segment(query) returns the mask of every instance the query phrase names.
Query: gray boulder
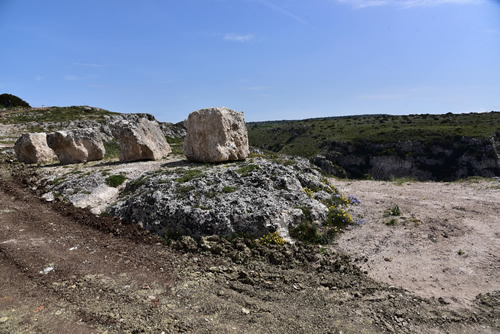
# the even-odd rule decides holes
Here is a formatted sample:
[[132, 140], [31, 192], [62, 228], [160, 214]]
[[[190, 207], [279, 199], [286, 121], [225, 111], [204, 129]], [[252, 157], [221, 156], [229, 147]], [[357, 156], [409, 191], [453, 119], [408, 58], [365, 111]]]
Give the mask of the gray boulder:
[[249, 155], [248, 136], [243, 112], [239, 112], [223, 107], [219, 108], [214, 108], [204, 109], [192, 112], [184, 122], [187, 132], [184, 142], [184, 154], [190, 161], [211, 162], [218, 162], [240, 160], [246, 159]]
[[[256, 157], [251, 163], [236, 163], [228, 165], [218, 165], [193, 169], [175, 168], [143, 174], [140, 179], [130, 181], [125, 188], [124, 195], [108, 209], [109, 213], [131, 223], [135, 223], [160, 235], [167, 233], [186, 235], [198, 238], [215, 234], [221, 236], [242, 233], [250, 237], [259, 237], [268, 232], [277, 231], [283, 238], [290, 240], [288, 229], [298, 224], [306, 218], [302, 207], [307, 209], [309, 219], [313, 221], [323, 221], [326, 217], [328, 209], [324, 204], [334, 195], [334, 190], [322, 182], [322, 175], [309, 167], [309, 163], [306, 159], [292, 158], [287, 166]], [[305, 192], [306, 188], [316, 189], [314, 198]]]
[[47, 143], [49, 147], [53, 149], [60, 162], [64, 164], [78, 163], [103, 159], [105, 152], [104, 146], [100, 132], [94, 129], [89, 128], [87, 129], [78, 129], [67, 131], [58, 131], [53, 133], [47, 134]]
[[17, 157], [20, 162], [28, 163], [29, 164], [43, 162], [48, 162], [56, 159], [57, 158], [55, 154], [51, 148], [47, 144], [47, 137], [46, 133], [25, 133], [17, 140], [14, 147]]
[[137, 117], [136, 119], [122, 120], [116, 122], [111, 125], [113, 135], [118, 141], [120, 145], [120, 161], [156, 160], [158, 160], [166, 156], [172, 151], [158, 123], [158, 122], [141, 117]]

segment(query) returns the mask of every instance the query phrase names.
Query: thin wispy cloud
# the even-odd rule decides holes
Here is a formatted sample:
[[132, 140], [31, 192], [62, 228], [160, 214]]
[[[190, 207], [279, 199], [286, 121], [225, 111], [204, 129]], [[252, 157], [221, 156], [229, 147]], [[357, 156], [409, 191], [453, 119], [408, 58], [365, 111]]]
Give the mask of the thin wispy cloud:
[[223, 38], [227, 41], [238, 42], [249, 42], [253, 40], [254, 40], [255, 36], [252, 34], [245, 34], [227, 33], [229, 34], [225, 34]]
[[96, 75], [81, 76], [75, 75], [64, 75], [63, 78], [64, 80], [69, 81], [78, 81], [90, 79], [97, 77]]
[[83, 63], [75, 62], [72, 64], [76, 66], [89, 67], [95, 68], [100, 67], [104, 67], [104, 65], [92, 63]]
[[278, 13], [279, 13], [288, 17], [302, 24], [319, 31], [320, 30], [316, 27], [310, 24], [306, 21], [289, 11], [266, 0], [259, 0], [259, 2]]
[[407, 97], [407, 95], [405, 94], [373, 94], [369, 95], [362, 95], [357, 97], [361, 99], [380, 100], [390, 100], [399, 99]]
[[441, 5], [448, 4], [455, 4], [459, 5], [470, 4], [478, 4], [484, 2], [484, 0], [334, 0], [337, 2], [343, 4], [349, 5], [355, 8], [361, 9], [363, 8], [383, 6], [391, 6], [403, 8], [420, 7], [428, 7]]

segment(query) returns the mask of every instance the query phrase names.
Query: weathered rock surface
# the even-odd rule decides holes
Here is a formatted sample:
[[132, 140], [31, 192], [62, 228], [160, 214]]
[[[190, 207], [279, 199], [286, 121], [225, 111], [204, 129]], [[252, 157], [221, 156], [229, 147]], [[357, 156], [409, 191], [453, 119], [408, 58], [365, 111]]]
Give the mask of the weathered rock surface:
[[122, 120], [111, 124], [113, 136], [117, 139], [120, 144], [120, 161], [156, 160], [158, 160], [166, 156], [172, 151], [160, 127], [156, 121], [147, 119], [139, 116], [134, 119]]
[[47, 143], [49, 147], [53, 149], [62, 164], [78, 163], [103, 159], [105, 152], [104, 146], [100, 132], [94, 129], [88, 129], [78, 129], [67, 131], [58, 131], [53, 133], [47, 134]]
[[20, 162], [28, 163], [29, 164], [43, 162], [48, 162], [57, 159], [56, 155], [53, 151], [47, 144], [47, 137], [46, 133], [26, 133], [21, 136], [16, 142], [14, 147], [17, 157]]
[[[129, 182], [121, 195], [121, 199], [110, 207], [109, 213], [131, 223], [136, 223], [158, 234], [171, 233], [199, 237], [216, 234], [222, 236], [243, 233], [249, 236], [260, 236], [267, 232], [277, 231], [282, 237], [287, 238], [289, 229], [304, 220], [306, 211], [312, 221], [322, 221], [326, 217], [328, 210], [323, 203], [336, 194], [333, 188], [323, 182], [321, 174], [310, 167], [308, 160], [295, 158], [284, 165], [260, 158], [254, 158], [250, 164], [245, 162], [191, 169], [181, 168], [171, 168], [145, 174], [140, 178]], [[305, 188], [311, 188], [316, 190], [314, 198], [306, 193]]]
[[392, 178], [409, 177], [420, 180], [451, 181], [472, 176], [492, 177], [500, 175], [500, 136], [494, 136], [490, 138], [479, 139], [463, 137], [456, 137], [453, 142], [444, 142], [425, 143], [418, 141], [404, 141], [393, 143], [360, 142], [356, 143], [334, 142], [327, 142], [321, 147], [323, 155], [313, 158], [312, 162], [326, 172], [336, 176], [354, 178], [363, 178], [369, 176], [374, 178], [387, 180]]
[[249, 153], [247, 128], [245, 122], [243, 112], [237, 112], [227, 108], [224, 107], [220, 108], [214, 108], [204, 109], [192, 112], [184, 122], [187, 132], [184, 144], [184, 154], [190, 161], [211, 162], [218, 162], [239, 160], [243, 160], [247, 158]]

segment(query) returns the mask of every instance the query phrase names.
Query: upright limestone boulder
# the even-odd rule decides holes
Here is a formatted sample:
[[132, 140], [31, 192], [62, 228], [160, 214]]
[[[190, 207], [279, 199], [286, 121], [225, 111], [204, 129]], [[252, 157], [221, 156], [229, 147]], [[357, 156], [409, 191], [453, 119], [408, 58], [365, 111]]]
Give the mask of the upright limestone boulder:
[[85, 128], [66, 131], [59, 131], [47, 134], [47, 143], [49, 147], [53, 149], [60, 162], [64, 164], [78, 163], [103, 159], [105, 152], [105, 150], [101, 135], [98, 130], [91, 128]]
[[184, 122], [187, 132], [184, 142], [184, 154], [190, 161], [209, 162], [218, 162], [239, 160], [243, 160], [247, 158], [249, 153], [248, 140], [248, 135], [243, 112], [239, 112], [223, 107], [219, 108], [214, 108], [204, 109], [192, 112]]
[[14, 147], [18, 160], [22, 162], [30, 164], [34, 163], [47, 162], [58, 159], [53, 151], [47, 144], [47, 137], [46, 133], [25, 133], [15, 143]]
[[125, 120], [121, 120], [111, 125], [113, 135], [118, 141], [120, 145], [120, 161], [158, 160], [166, 156], [172, 151], [158, 123], [158, 122], [141, 117], [135, 119]]

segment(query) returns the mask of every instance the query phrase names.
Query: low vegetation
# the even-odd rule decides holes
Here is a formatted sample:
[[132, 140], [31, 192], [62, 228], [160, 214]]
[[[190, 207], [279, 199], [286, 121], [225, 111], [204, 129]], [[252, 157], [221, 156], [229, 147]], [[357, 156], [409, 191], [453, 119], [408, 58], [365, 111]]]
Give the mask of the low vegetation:
[[327, 146], [331, 142], [337, 142], [354, 143], [361, 146], [366, 140], [375, 143], [387, 143], [410, 140], [426, 143], [438, 142], [442, 143], [455, 141], [457, 137], [488, 138], [495, 134], [500, 137], [500, 130], [498, 126], [500, 122], [500, 112], [455, 114], [432, 115], [428, 114], [418, 115], [393, 116], [387, 115], [370, 115], [322, 118], [293, 121], [276, 121], [248, 123], [249, 141], [251, 145], [269, 151], [292, 155], [296, 155], [310, 158], [320, 153], [323, 147]]
[[32, 122], [42, 123], [49, 122], [65, 122], [83, 120], [103, 121], [105, 115], [117, 115], [117, 113], [111, 112], [103, 109], [86, 106], [72, 106], [68, 107], [50, 107], [42, 109], [14, 110], [16, 112], [0, 113], [0, 123], [9, 124], [22, 124]]
[[111, 187], [115, 187], [115, 188], [119, 186], [125, 182], [127, 178], [123, 175], [119, 174], [117, 175], [112, 175], [107, 177], [106, 180], [105, 179], [107, 185]]

